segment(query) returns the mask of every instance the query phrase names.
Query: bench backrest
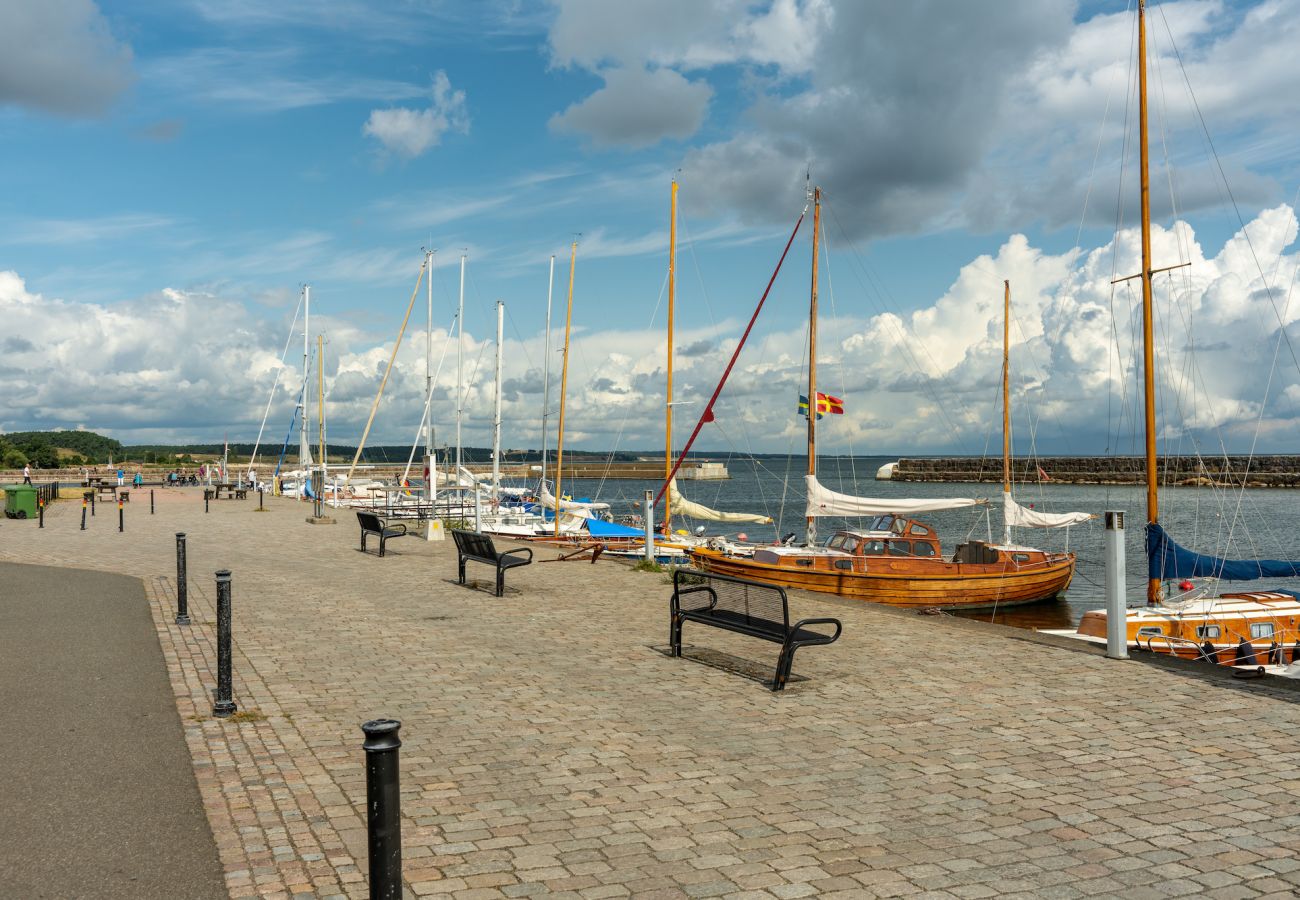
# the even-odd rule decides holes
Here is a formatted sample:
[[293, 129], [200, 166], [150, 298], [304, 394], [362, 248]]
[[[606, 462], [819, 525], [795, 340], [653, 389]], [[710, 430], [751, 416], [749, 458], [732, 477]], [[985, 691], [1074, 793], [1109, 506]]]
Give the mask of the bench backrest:
[[[686, 611], [712, 609], [739, 615], [748, 621], [777, 623], [788, 630], [789, 622], [787, 597], [783, 588], [730, 576], [678, 568], [674, 573], [674, 594], [678, 596], [679, 609]], [[680, 590], [698, 586], [710, 589], [680, 594]]]
[[458, 529], [451, 530], [459, 552], [465, 555], [496, 560], [499, 556], [490, 538], [481, 533]]
[[383, 528], [382, 524], [375, 514], [358, 511], [357, 516], [360, 526], [367, 531], [382, 532]]

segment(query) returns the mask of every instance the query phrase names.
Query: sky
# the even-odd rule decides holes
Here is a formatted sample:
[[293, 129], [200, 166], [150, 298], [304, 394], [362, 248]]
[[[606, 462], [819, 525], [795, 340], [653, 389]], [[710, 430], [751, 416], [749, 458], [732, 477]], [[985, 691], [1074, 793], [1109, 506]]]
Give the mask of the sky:
[[[676, 446], [700, 415], [817, 184], [824, 194], [819, 275], [818, 388], [843, 399], [846, 412], [819, 423], [824, 452], [881, 455], [999, 452], [1003, 280], [1012, 285], [1013, 428], [1017, 453], [1140, 453], [1136, 281], [1110, 283], [1138, 270], [1134, 16], [1123, 0], [914, 0], [531, 0], [279, 0], [18, 0], [0, 5], [0, 431], [85, 427], [131, 443], [285, 439], [302, 381], [301, 287], [311, 285], [311, 337], [322, 334], [330, 443], [360, 439], [429, 249], [434, 249], [432, 329], [422, 280], [369, 441], [411, 443], [425, 407], [426, 345], [437, 370], [431, 407], [439, 445], [453, 442], [459, 404], [464, 444], [490, 444], [497, 300], [505, 303], [502, 443], [508, 448], [541, 446], [547, 295], [553, 304], [548, 443], [554, 446], [572, 243], [576, 241], [565, 446], [638, 450], [663, 447], [670, 182], [679, 182], [674, 397]], [[1155, 279], [1161, 452], [1295, 452], [1300, 444], [1300, 302], [1293, 301], [1300, 157], [1300, 0], [1166, 0], [1150, 10], [1153, 265], [1180, 266]], [[812, 223], [809, 211], [697, 448], [721, 453], [802, 452], [806, 426], [796, 407], [806, 387]], [[463, 257], [465, 315], [457, 320]]]

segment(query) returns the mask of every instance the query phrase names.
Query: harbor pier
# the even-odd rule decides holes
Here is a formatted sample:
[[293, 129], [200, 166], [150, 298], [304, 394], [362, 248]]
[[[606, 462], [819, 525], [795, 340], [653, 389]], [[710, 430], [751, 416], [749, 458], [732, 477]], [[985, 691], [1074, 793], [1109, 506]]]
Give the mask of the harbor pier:
[[[1241, 456], [1204, 457], [1184, 456], [1162, 456], [1158, 458], [1161, 482], [1169, 486], [1234, 486], [1288, 488], [1300, 487], [1300, 455], [1262, 455], [1253, 457]], [[1084, 457], [1064, 457], [1012, 458], [1012, 479], [1018, 483], [1040, 481], [1073, 484], [1129, 485], [1145, 483], [1144, 458], [1125, 456], [1088, 456]], [[994, 457], [901, 458], [891, 469], [888, 480], [912, 482], [957, 482], [1002, 483], [1002, 458]]]
[[[779, 695], [766, 689], [774, 652], [769, 645], [715, 629], [685, 629], [685, 659], [666, 655], [669, 594], [663, 575], [614, 563], [542, 562], [512, 572], [504, 598], [494, 598], [490, 573], [459, 587], [452, 542], [394, 541], [384, 558], [358, 552], [358, 529], [343, 509], [337, 529], [304, 525], [305, 505], [288, 499], [217, 500], [205, 516], [199, 489], [160, 489], [156, 515], [132, 509], [125, 534], [102, 518], [81, 532], [79, 502], [56, 502], [45, 524], [4, 522], [1, 559], [133, 576], [143, 582], [155, 633], [231, 897], [366, 897], [366, 763], [358, 747], [359, 723], [383, 717], [402, 721], [402, 877], [410, 897], [734, 897], [1291, 897], [1300, 889], [1300, 816], [1284, 800], [1300, 788], [1300, 706], [1293, 691], [1104, 656], [993, 626], [791, 591], [792, 617], [835, 616], [845, 626], [838, 642], [797, 658], [791, 684]], [[239, 589], [234, 615], [233, 682], [240, 715], [214, 719], [210, 690], [215, 684], [215, 570], [231, 569]], [[190, 626], [176, 624], [175, 533], [187, 533]]]

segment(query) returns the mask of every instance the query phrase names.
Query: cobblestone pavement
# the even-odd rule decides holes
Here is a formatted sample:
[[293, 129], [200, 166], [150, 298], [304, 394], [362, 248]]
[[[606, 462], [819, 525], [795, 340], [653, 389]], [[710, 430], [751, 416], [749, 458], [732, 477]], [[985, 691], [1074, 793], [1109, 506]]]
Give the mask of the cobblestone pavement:
[[[796, 683], [775, 696], [743, 670], [766, 671], [775, 661], [775, 646], [687, 624], [697, 661], [666, 658], [668, 588], [662, 576], [608, 563], [541, 563], [509, 573], [506, 597], [493, 598], [486, 568], [473, 589], [457, 586], [453, 544], [396, 539], [384, 560], [357, 552], [358, 530], [349, 512], [334, 526], [305, 525], [306, 507], [287, 501], [218, 501], [206, 515], [198, 492], [157, 491], [157, 515], [133, 500], [120, 534], [115, 510], [102, 506], [87, 532], [78, 530], [80, 505], [57, 503], [41, 531], [32, 522], [0, 524], [0, 559], [124, 572], [144, 577], [201, 790], [232, 897], [365, 896], [365, 831], [361, 721], [384, 716], [401, 719], [404, 870], [409, 896], [754, 897], [1294, 897], [1300, 889], [1300, 709], [1291, 693], [1221, 682], [1022, 641], [934, 617], [907, 616], [840, 601], [795, 596], [795, 614], [842, 617], [845, 631], [838, 644], [804, 649], [795, 661]], [[220, 721], [209, 716], [214, 660], [213, 570], [234, 570], [235, 694], [246, 721]], [[175, 531], [189, 532], [191, 627], [173, 625]]]

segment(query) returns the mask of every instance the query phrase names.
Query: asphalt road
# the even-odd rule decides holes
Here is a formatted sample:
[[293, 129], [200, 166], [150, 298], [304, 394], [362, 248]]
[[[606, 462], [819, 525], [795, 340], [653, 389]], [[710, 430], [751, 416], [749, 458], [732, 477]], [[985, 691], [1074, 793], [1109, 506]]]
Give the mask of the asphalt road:
[[139, 579], [105, 573], [0, 563], [0, 898], [162, 898], [228, 898], [213, 836], [207, 823], [159, 645]]

